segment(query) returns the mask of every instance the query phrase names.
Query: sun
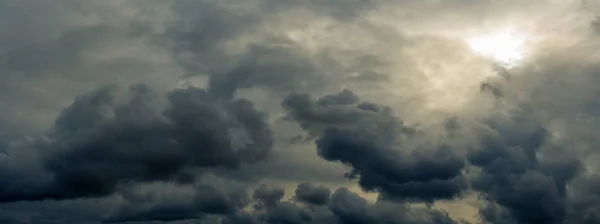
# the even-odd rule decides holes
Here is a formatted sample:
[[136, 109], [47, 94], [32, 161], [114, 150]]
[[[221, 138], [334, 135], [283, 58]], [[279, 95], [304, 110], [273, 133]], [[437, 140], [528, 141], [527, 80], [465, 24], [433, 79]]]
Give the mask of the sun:
[[468, 46], [475, 52], [491, 59], [507, 67], [512, 67], [518, 65], [525, 57], [525, 50], [527, 39], [525, 35], [519, 33], [514, 29], [503, 29], [490, 33], [469, 38], [466, 39]]

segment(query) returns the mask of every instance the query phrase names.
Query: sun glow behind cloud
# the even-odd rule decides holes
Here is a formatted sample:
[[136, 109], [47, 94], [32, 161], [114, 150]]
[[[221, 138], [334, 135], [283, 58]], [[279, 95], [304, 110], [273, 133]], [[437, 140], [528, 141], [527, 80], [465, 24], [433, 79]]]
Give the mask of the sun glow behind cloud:
[[467, 38], [466, 42], [473, 51], [486, 57], [490, 58], [496, 62], [508, 67], [514, 67], [524, 60], [526, 53], [526, 45], [528, 38], [514, 29], [506, 29], [482, 35], [475, 36]]

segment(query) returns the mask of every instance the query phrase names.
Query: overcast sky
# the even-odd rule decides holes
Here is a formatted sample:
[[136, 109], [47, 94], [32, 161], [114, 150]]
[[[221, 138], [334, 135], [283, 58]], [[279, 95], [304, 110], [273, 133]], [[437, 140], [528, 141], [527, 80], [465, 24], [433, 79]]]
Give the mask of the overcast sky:
[[101, 0], [0, 0], [0, 224], [198, 223], [207, 224], [600, 224], [600, 1], [594, 0]]

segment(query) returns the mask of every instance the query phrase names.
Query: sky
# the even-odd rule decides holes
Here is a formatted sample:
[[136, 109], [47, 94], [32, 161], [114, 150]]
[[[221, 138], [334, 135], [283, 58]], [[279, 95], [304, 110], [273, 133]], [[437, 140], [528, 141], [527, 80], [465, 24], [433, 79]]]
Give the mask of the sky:
[[102, 223], [247, 224], [600, 224], [600, 27], [600, 1], [594, 0], [149, 0], [0, 0], [0, 215], [0, 224], [98, 224]]

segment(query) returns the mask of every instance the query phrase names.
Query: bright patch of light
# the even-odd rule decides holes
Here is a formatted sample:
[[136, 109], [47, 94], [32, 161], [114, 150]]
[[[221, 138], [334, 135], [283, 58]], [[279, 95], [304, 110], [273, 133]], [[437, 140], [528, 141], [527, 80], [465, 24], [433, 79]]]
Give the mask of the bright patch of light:
[[516, 33], [514, 29], [508, 29], [467, 39], [468, 44], [472, 50], [482, 55], [490, 58], [499, 63], [503, 64], [504, 66], [511, 67], [516, 65], [524, 59], [525, 55], [525, 45], [527, 40], [526, 36]]

